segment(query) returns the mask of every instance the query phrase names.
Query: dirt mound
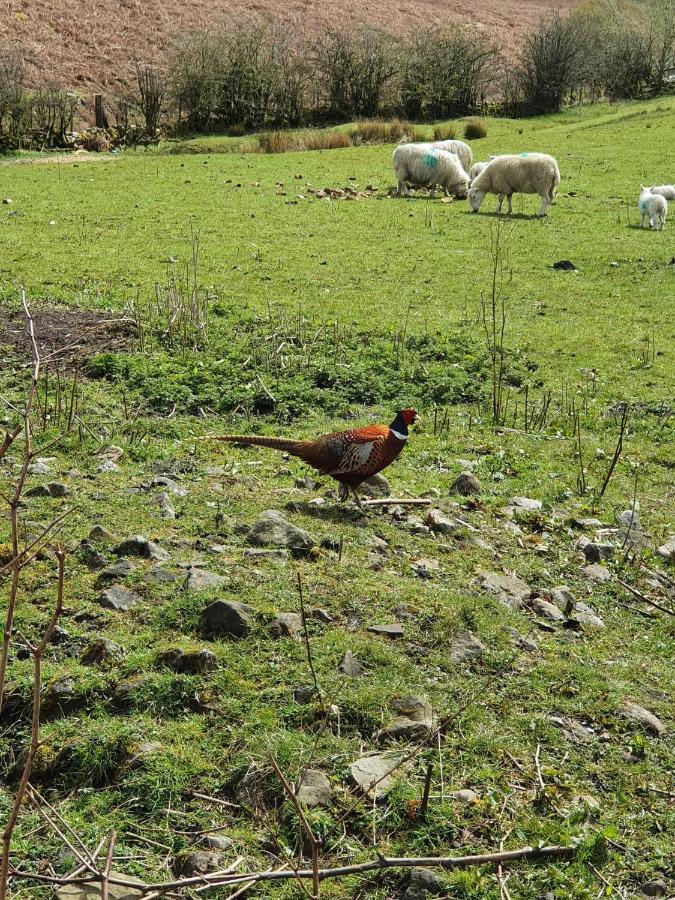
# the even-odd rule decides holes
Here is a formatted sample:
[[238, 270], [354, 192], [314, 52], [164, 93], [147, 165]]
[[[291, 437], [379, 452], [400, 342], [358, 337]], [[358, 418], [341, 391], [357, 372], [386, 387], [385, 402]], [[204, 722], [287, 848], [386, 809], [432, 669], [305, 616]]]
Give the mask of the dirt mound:
[[[162, 63], [174, 36], [195, 28], [238, 19], [251, 11], [278, 18], [281, 10], [275, 0], [258, 0], [253, 6], [234, 0], [123, 0], [118, 3], [105, 0], [6, 0], [0, 20], [0, 40], [23, 48], [31, 79], [35, 85], [55, 79], [86, 94], [99, 90], [105, 94], [130, 77], [135, 61]], [[515, 45], [524, 31], [528, 30], [541, 16], [551, 12], [566, 13], [576, 5], [576, 0], [486, 0], [478, 6], [466, 0], [377, 0], [364, 5], [358, 0], [344, 0], [339, 5], [325, 0], [288, 0], [283, 6], [283, 22], [300, 38], [319, 36], [326, 28], [365, 23], [402, 35], [419, 26], [470, 23], [478, 29], [495, 35], [505, 50]]]

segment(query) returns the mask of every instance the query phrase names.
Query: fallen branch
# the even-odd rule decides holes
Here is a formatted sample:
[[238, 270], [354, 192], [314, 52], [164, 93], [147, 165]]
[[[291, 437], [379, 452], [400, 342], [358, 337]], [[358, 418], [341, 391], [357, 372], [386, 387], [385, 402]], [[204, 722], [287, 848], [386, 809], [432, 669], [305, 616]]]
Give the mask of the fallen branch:
[[433, 504], [432, 499], [422, 498], [380, 498], [362, 501], [361, 505], [365, 507], [386, 506], [390, 505], [413, 506], [428, 506]]
[[675, 616], [675, 611], [672, 610], [652, 600], [632, 586], [625, 582], [617, 578], [617, 583], [630, 593], [643, 602], [672, 616]]

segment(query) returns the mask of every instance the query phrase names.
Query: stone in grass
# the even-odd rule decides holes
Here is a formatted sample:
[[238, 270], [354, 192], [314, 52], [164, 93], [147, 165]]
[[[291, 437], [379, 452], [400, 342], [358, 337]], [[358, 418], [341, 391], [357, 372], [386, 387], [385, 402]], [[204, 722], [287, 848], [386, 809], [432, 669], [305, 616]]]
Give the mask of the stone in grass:
[[113, 610], [127, 612], [141, 602], [141, 597], [137, 594], [126, 589], [119, 585], [114, 585], [103, 591], [99, 596], [98, 601], [101, 606]]
[[460, 631], [453, 639], [450, 649], [450, 657], [454, 662], [461, 663], [468, 663], [480, 659], [486, 648], [479, 639], [469, 631]]
[[179, 648], [172, 648], [158, 653], [155, 661], [157, 665], [167, 667], [179, 674], [201, 675], [206, 674], [216, 668], [217, 662], [215, 654], [211, 650], [203, 649], [196, 651], [184, 651]]
[[333, 792], [328, 778], [322, 771], [315, 769], [307, 769], [298, 788], [296, 796], [299, 801], [309, 807], [324, 806], [328, 806], [332, 803]]
[[127, 558], [122, 558], [102, 569], [99, 573], [97, 578], [98, 582], [112, 581], [129, 576], [133, 570], [133, 565]]
[[146, 537], [142, 535], [134, 535], [117, 544], [112, 550], [117, 556], [124, 556], [128, 555], [137, 556], [157, 562], [163, 562], [169, 559], [170, 554], [156, 543], [151, 541]]
[[670, 561], [675, 561], [675, 536], [672, 537], [657, 549], [657, 553], [664, 559]]
[[369, 626], [367, 630], [372, 633], [385, 636], [394, 639], [402, 637], [404, 633], [403, 627], [397, 623], [391, 624], [382, 624], [384, 625], [377, 624]]
[[[119, 885], [113, 882], [108, 884], [108, 894], [109, 900], [139, 900], [145, 895], [142, 888], [143, 882], [135, 877], [112, 869], [109, 876], [133, 884], [138, 884], [139, 888]], [[87, 883], [85, 884], [69, 884], [58, 887], [54, 895], [57, 900], [99, 900], [102, 896], [100, 883]]]
[[377, 735], [378, 740], [382, 742], [392, 739], [402, 738], [408, 740], [423, 739], [430, 735], [434, 727], [435, 719], [431, 705], [425, 698], [412, 695], [391, 700], [390, 707], [397, 714]]
[[657, 735], [662, 734], [665, 730], [665, 726], [656, 715], [636, 703], [632, 701], [625, 701], [618, 709], [619, 714], [623, 717], [642, 726], [647, 730]]
[[480, 588], [492, 594], [504, 605], [513, 610], [521, 609], [524, 600], [530, 596], [531, 592], [530, 586], [517, 576], [500, 574], [500, 573], [482, 571], [477, 574]]
[[242, 638], [248, 635], [252, 627], [254, 610], [249, 606], [235, 601], [216, 600], [205, 608], [202, 614], [202, 627], [209, 635]]
[[26, 497], [44, 497], [61, 498], [70, 495], [70, 488], [66, 484], [58, 482], [51, 482], [44, 485], [39, 485], [26, 492]]
[[99, 542], [112, 541], [113, 535], [105, 527], [99, 524], [95, 524], [91, 529], [88, 535], [88, 541], [93, 542]]
[[450, 490], [464, 496], [468, 496], [481, 493], [481, 485], [479, 479], [471, 472], [466, 471], [461, 473], [454, 481], [451, 486]]
[[383, 499], [391, 496], [391, 489], [387, 478], [381, 474], [376, 474], [362, 483], [359, 489], [373, 499]]
[[272, 638], [288, 637], [296, 637], [302, 634], [303, 626], [302, 618], [300, 614], [292, 612], [283, 612], [278, 614], [270, 624], [267, 630]]
[[468, 805], [477, 803], [480, 799], [477, 793], [470, 789], [462, 789], [448, 793], [449, 797], [457, 801]]
[[402, 900], [426, 900], [427, 897], [445, 894], [447, 890], [445, 885], [441, 878], [431, 870], [423, 868], [412, 868], [407, 886], [403, 896]]
[[664, 896], [668, 891], [668, 885], [664, 878], [657, 878], [644, 883], [639, 889], [644, 896], [653, 897]]
[[505, 630], [510, 636], [512, 645], [517, 648], [529, 653], [537, 652], [539, 648], [537, 643], [529, 637], [521, 634], [517, 629], [510, 627], [506, 627]]
[[279, 547], [287, 547], [291, 549], [307, 551], [318, 543], [313, 537], [287, 520], [282, 514], [274, 510], [267, 510], [261, 515], [260, 519], [251, 526], [247, 534], [248, 541], [255, 545], [269, 545]]
[[448, 517], [440, 509], [432, 509], [426, 514], [425, 523], [433, 532], [443, 534], [450, 534], [462, 530], [465, 526], [455, 520]]
[[233, 839], [223, 835], [206, 835], [202, 837], [201, 841], [204, 846], [214, 850], [223, 851], [230, 849], [235, 845]]
[[584, 625], [596, 627], [604, 627], [604, 621], [593, 609], [583, 602], [578, 602], [574, 609], [573, 615], [575, 619]]
[[85, 648], [80, 657], [80, 663], [84, 665], [103, 665], [107, 663], [112, 663], [121, 658], [123, 654], [122, 648], [114, 642], [104, 637], [101, 637], [94, 640]]
[[156, 496], [155, 502], [159, 507], [160, 513], [163, 519], [172, 520], [176, 518], [176, 511], [167, 492], [162, 492]]
[[344, 655], [337, 669], [342, 673], [350, 677], [358, 677], [364, 673], [365, 668], [362, 662], [349, 650], [347, 650]]
[[267, 560], [279, 564], [286, 564], [289, 560], [289, 555], [288, 550], [284, 549], [260, 548], [249, 548], [244, 551], [244, 558], [255, 562]]
[[437, 560], [427, 559], [419, 559], [413, 562], [411, 566], [415, 574], [419, 577], [426, 580], [432, 578], [434, 573], [440, 571], [440, 565]]
[[537, 616], [553, 621], [564, 621], [565, 617], [564, 613], [556, 605], [541, 598], [535, 598], [530, 601], [529, 605], [532, 610]]
[[518, 496], [510, 498], [510, 506], [520, 509], [520, 510], [535, 511], [542, 509], [542, 501], [525, 497]]
[[226, 577], [215, 574], [203, 569], [194, 567], [189, 569], [185, 581], [185, 589], [191, 592], [200, 592], [220, 587], [226, 583]]
[[588, 541], [583, 545], [582, 550], [588, 563], [599, 563], [603, 560], [609, 559], [614, 555], [615, 547], [611, 544], [601, 544]]
[[604, 566], [595, 563], [585, 566], [581, 571], [581, 575], [586, 579], [598, 583], [604, 583], [612, 580], [612, 576], [611, 571]]
[[363, 756], [351, 763], [350, 768], [351, 776], [358, 787], [365, 793], [373, 799], [381, 799], [389, 793], [402, 776], [405, 765], [405, 753], [390, 751]]
[[165, 584], [174, 583], [178, 580], [175, 574], [166, 569], [158, 568], [154, 568], [147, 572], [145, 578], [145, 582], [152, 584]]
[[225, 858], [222, 853], [217, 851], [196, 850], [189, 850], [178, 853], [174, 859], [172, 869], [177, 876], [190, 877], [216, 872], [224, 868], [226, 864]]

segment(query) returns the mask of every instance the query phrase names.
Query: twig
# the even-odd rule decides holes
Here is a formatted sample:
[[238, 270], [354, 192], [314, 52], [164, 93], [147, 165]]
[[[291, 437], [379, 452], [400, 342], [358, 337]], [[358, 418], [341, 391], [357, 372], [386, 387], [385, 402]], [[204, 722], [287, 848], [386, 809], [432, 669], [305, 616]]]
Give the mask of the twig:
[[238, 804], [227, 801], [208, 795], [195, 791], [190, 791], [191, 796], [213, 803], [233, 808], [240, 808], [240, 804]]
[[308, 631], [307, 624], [304, 601], [302, 583], [299, 570], [296, 572], [297, 586], [299, 598], [304, 638], [307, 653], [308, 663], [314, 684], [315, 689], [321, 702], [323, 703], [323, 696], [318, 681], [314, 665]]
[[379, 498], [377, 499], [364, 500], [361, 505], [365, 507], [386, 506], [390, 505], [413, 506], [428, 506], [433, 504], [432, 499], [422, 498]]
[[613, 473], [623, 448], [623, 443], [629, 411], [629, 404], [625, 403], [624, 405], [617, 443], [610, 465], [598, 495], [598, 500], [602, 500], [605, 492]]
[[431, 783], [433, 774], [433, 762], [429, 762], [427, 768], [422, 798], [419, 811], [419, 820], [422, 822], [426, 821]]
[[116, 834], [114, 828], [110, 832], [106, 857], [103, 869], [101, 875], [101, 900], [108, 900], [109, 896], [109, 878], [115, 844], [116, 838]]
[[675, 611], [672, 610], [652, 600], [632, 586], [625, 582], [617, 578], [617, 583], [620, 585], [630, 593], [643, 602], [672, 616], [675, 616]]
[[545, 784], [543, 780], [539, 759], [541, 750], [541, 746], [538, 742], [536, 749], [534, 758], [538, 781], [542, 792], [545, 791]]

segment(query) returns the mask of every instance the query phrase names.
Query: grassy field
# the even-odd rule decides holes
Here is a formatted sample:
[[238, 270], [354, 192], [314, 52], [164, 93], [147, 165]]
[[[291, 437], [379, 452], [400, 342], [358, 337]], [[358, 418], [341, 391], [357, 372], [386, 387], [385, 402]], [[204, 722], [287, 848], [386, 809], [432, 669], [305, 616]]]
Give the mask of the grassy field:
[[[221, 867], [243, 855], [242, 872], [296, 861], [302, 842], [297, 818], [270, 764], [270, 753], [292, 780], [311, 764], [331, 779], [332, 803], [309, 810], [326, 866], [370, 858], [375, 854], [454, 855], [553, 842], [580, 848], [573, 861], [509, 867], [512, 898], [628, 896], [649, 880], [669, 876], [673, 828], [673, 616], [638, 601], [620, 581], [673, 609], [672, 567], [654, 551], [675, 532], [674, 354], [675, 245], [672, 220], [661, 233], [637, 229], [637, 186], [674, 180], [666, 168], [675, 136], [675, 100], [573, 110], [543, 120], [488, 120], [488, 137], [473, 143], [474, 156], [537, 149], [557, 156], [563, 180], [548, 219], [537, 220], [538, 197], [514, 197], [514, 218], [501, 228], [505, 309], [505, 421], [496, 429], [490, 415], [491, 365], [481, 318], [481, 298], [489, 298], [495, 197], [473, 216], [464, 202], [391, 199], [391, 146], [273, 155], [233, 152], [230, 139], [199, 139], [207, 153], [129, 153], [112, 160], [0, 165], [0, 245], [4, 421], [11, 423], [27, 370], [12, 334], [21, 283], [34, 309], [60, 309], [62, 345], [78, 337], [74, 308], [133, 319], [131, 334], [115, 346], [104, 327], [89, 329], [80, 385], [80, 421], [47, 452], [49, 474], [30, 476], [30, 487], [57, 479], [71, 489], [64, 499], [28, 497], [20, 514], [27, 533], [73, 505], [62, 537], [68, 549], [65, 636], [50, 649], [44, 679], [46, 713], [34, 782], [92, 849], [115, 826], [119, 871], [164, 882], [210, 828], [232, 839]], [[401, 459], [387, 471], [395, 497], [424, 496], [461, 524], [447, 535], [428, 530], [423, 509], [398, 517], [380, 509], [365, 519], [336, 503], [331, 484], [295, 483], [310, 471], [267, 450], [244, 451], [202, 439], [217, 431], [252, 431], [307, 436], [356, 422], [389, 421], [395, 408], [415, 403], [424, 418]], [[384, 802], [360, 799], [350, 780], [350, 763], [383, 744], [376, 734], [391, 718], [391, 699], [412, 694], [426, 698], [447, 727], [420, 750]], [[122, 584], [142, 598], [128, 614], [101, 608], [93, 547], [80, 544], [98, 522], [111, 533], [95, 549], [111, 564], [116, 541], [142, 533], [168, 551], [173, 582], [148, 581], [153, 562], [136, 558]], [[152, 299], [183, 279], [195, 245], [199, 235], [198, 282], [209, 298], [208, 339], [194, 352], [163, 336], [165, 322]], [[480, 572], [515, 573], [542, 597], [564, 584], [603, 619], [604, 627], [541, 618], [534, 599], [512, 612], [479, 585]], [[0, 721], [0, 776], [11, 789], [27, 734], [31, 665], [17, 642], [13, 648], [8, 704]], [[315, 539], [311, 554], [280, 560], [249, 557], [245, 529], [266, 509], [278, 509]], [[15, 862], [25, 869], [64, 872], [75, 865], [33, 807], [25, 809], [15, 835]], [[24, 571], [17, 629], [34, 638], [48, 618], [56, 578], [49, 556]], [[219, 639], [203, 630], [200, 613], [214, 599], [245, 601], [256, 611], [250, 635], [241, 640]], [[321, 696], [315, 696], [303, 639], [269, 636], [269, 624], [278, 612], [298, 612], [297, 572], [308, 608], [325, 610], [331, 619], [308, 616], [308, 633]], [[321, 897], [400, 897], [406, 876], [387, 874], [324, 882]], [[494, 867], [442, 873], [446, 897], [500, 898]], [[170, 648], [213, 651], [216, 666], [201, 675], [174, 671], [157, 657]], [[605, 583], [590, 581], [578, 540], [583, 536], [614, 544]], [[60, 435], [53, 365], [34, 442], [39, 450]], [[190, 561], [224, 577], [220, 587], [193, 593], [182, 584]], [[152, 479], [166, 473], [184, 490], [171, 496], [177, 517], [163, 518]], [[666, 727], [659, 737], [621, 714], [627, 700], [653, 711]], [[623, 538], [616, 517], [635, 503], [643, 531], [639, 549]], [[450, 493], [454, 477], [469, 467], [482, 483], [478, 498]], [[484, 644], [476, 658], [458, 663], [451, 649], [467, 630]], [[357, 187], [367, 196], [355, 201], [316, 199], [309, 189]], [[101, 636], [119, 645], [109, 660], [86, 664], [86, 649]], [[434, 764], [429, 815], [420, 822], [416, 806], [428, 762]], [[622, 453], [602, 498], [625, 402], [630, 409]], [[292, 881], [253, 889], [251, 897], [299, 897]], [[363, 661], [364, 673], [350, 678], [337, 669], [346, 649]], [[369, 625], [397, 622], [404, 628], [396, 641], [368, 631]], [[16, 880], [15, 897], [48, 896], [48, 889]], [[540, 499], [541, 509], [508, 512], [511, 497]], [[101, 449], [121, 447], [116, 469], [101, 471]], [[17, 463], [2, 467], [3, 493], [16, 477]], [[528, 652], [514, 645], [513, 629], [535, 642]], [[0, 781], [0, 820], [11, 797]], [[194, 791], [234, 803], [223, 807], [195, 796]], [[464, 788], [477, 794], [469, 804], [452, 793]], [[576, 271], [551, 268], [566, 258]], [[592, 515], [602, 526], [577, 524]]]

